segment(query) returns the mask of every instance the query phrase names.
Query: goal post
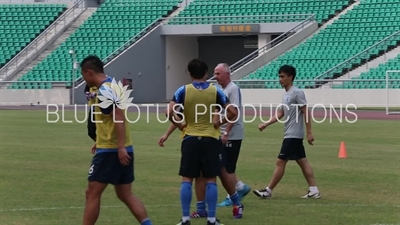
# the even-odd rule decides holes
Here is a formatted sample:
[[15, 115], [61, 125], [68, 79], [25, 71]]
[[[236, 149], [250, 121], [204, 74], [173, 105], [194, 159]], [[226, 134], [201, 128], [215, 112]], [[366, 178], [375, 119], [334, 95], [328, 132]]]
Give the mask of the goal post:
[[[399, 74], [400, 77], [400, 70], [389, 70], [387, 71], [386, 72], [386, 83], [385, 87], [386, 91], [386, 115], [399, 115], [400, 113], [400, 103], [396, 106], [394, 108], [390, 106], [390, 90], [392, 89], [390, 83], [392, 79], [391, 80], [391, 75], [395, 74]], [[399, 91], [400, 93], [400, 90]]]

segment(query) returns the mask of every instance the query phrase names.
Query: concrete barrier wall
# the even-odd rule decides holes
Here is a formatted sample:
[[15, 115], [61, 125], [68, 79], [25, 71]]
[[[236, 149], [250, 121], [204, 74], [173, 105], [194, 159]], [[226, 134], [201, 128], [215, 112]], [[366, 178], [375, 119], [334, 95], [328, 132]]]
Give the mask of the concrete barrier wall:
[[66, 105], [70, 104], [70, 89], [52, 89], [40, 90], [18, 89], [0, 89], [0, 105], [28, 105], [32, 104], [37, 105], [39, 101], [39, 105], [56, 104], [66, 104]]
[[[386, 102], [387, 98], [385, 89], [361, 89], [355, 90], [341, 89], [305, 89], [303, 90], [310, 105], [320, 104], [326, 106], [340, 107], [340, 105], [344, 106], [348, 104], [353, 104], [359, 107], [386, 107]], [[242, 89], [242, 95], [243, 103], [268, 106], [272, 104], [275, 106], [282, 103], [282, 97], [284, 93], [284, 89]], [[389, 107], [400, 107], [400, 89], [389, 89]]]
[[[386, 107], [386, 89], [380, 89], [371, 90], [363, 89], [355, 90], [323, 89], [305, 89], [304, 91], [309, 104], [313, 105], [318, 104], [326, 106], [330, 106], [339, 107], [340, 105], [353, 104], [359, 107]], [[70, 101], [70, 91], [66, 89], [36, 90], [16, 90], [0, 89], [0, 105], [26, 105], [31, 103], [35, 105], [40, 101], [40, 105], [53, 104], [64, 104], [68, 105]], [[275, 106], [281, 103], [284, 90], [274, 89], [242, 89], [242, 95], [243, 103], [250, 104], [268, 106]], [[400, 107], [400, 89], [389, 89], [389, 107]]]

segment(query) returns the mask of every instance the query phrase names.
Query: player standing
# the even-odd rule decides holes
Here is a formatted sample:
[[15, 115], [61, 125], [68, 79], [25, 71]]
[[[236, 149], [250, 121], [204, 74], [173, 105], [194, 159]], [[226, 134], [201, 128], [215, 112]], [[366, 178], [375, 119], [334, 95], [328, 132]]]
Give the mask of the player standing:
[[279, 78], [280, 84], [285, 88], [285, 93], [283, 96], [283, 104], [278, 109], [277, 114], [268, 122], [258, 126], [259, 130], [262, 131], [270, 125], [275, 123], [285, 116], [284, 137], [282, 145], [276, 164], [276, 168], [269, 184], [265, 189], [257, 190], [253, 191], [256, 196], [263, 198], [270, 198], [272, 195], [272, 191], [277, 185], [283, 176], [288, 160], [295, 160], [300, 167], [309, 186], [309, 192], [301, 198], [321, 198], [320, 194], [316, 184], [312, 168], [306, 158], [305, 150], [303, 145], [304, 133], [304, 122], [306, 126], [307, 140], [310, 145], [313, 145], [314, 138], [312, 132], [308, 113], [306, 98], [304, 92], [293, 85], [293, 82], [296, 76], [296, 70], [293, 66], [285, 65], [279, 69]]
[[[238, 120], [234, 123], [227, 123], [221, 126], [221, 140], [223, 144], [222, 153], [223, 166], [224, 166], [227, 173], [228, 180], [232, 185], [236, 187], [236, 190], [239, 197], [239, 201], [241, 202], [243, 198], [250, 192], [251, 188], [238, 179], [236, 175], [236, 166], [239, 156], [242, 140], [244, 137], [244, 128], [242, 110], [242, 105], [241, 92], [238, 86], [232, 82], [230, 77], [231, 75], [229, 65], [225, 63], [219, 63], [214, 70], [214, 74], [217, 81], [219, 85], [221, 85], [226, 96], [230, 99], [231, 103], [237, 106], [239, 110]], [[231, 195], [228, 194], [227, 198], [217, 206], [230, 206], [233, 204], [231, 199]]]
[[[129, 126], [124, 115], [124, 111], [113, 105], [105, 109], [99, 107], [99, 99], [96, 97], [96, 104], [94, 108], [96, 112], [95, 117], [95, 121], [101, 121], [96, 124], [96, 145], [97, 149], [92, 161], [88, 176], [88, 186], [86, 192], [86, 202], [83, 219], [83, 225], [94, 225], [98, 218], [100, 211], [100, 206], [101, 196], [103, 192], [109, 184], [114, 185], [117, 196], [127, 206], [138, 221], [143, 225], [153, 225], [147, 216], [147, 212], [142, 202], [132, 193], [131, 184], [134, 180], [133, 164], [134, 160], [133, 148], [130, 137]], [[83, 78], [90, 87], [96, 86], [101, 91], [110, 87], [112, 79], [104, 74], [103, 63], [97, 56], [89, 56], [81, 62], [81, 71]], [[98, 95], [102, 95], [99, 90]]]
[[[172, 100], [166, 112], [169, 119], [175, 126], [184, 131], [184, 135], [181, 147], [181, 163], [179, 173], [182, 177], [182, 181], [180, 195], [182, 210], [182, 218], [179, 225], [190, 225], [190, 207], [192, 196], [192, 183], [194, 178], [198, 178], [202, 175], [206, 181], [206, 194], [205, 198], [208, 208], [207, 225], [220, 225], [220, 221], [216, 219], [216, 210], [218, 195], [216, 177], [220, 175], [221, 171], [220, 162], [220, 152], [221, 144], [219, 140], [220, 133], [218, 128], [229, 120], [234, 120], [237, 115], [237, 110], [233, 107], [226, 108], [229, 104], [229, 100], [222, 91], [215, 86], [206, 82], [208, 67], [204, 61], [197, 59], [192, 59], [188, 65], [188, 70], [192, 79], [192, 83], [181, 87], [176, 91]], [[222, 119], [222, 121], [218, 119], [210, 121], [215, 110], [217, 104], [227, 110], [227, 117]], [[182, 106], [185, 124], [177, 121], [174, 112], [176, 112], [177, 105]], [[199, 108], [205, 109], [198, 106], [205, 106], [206, 111], [202, 110], [202, 114], [198, 112]]]

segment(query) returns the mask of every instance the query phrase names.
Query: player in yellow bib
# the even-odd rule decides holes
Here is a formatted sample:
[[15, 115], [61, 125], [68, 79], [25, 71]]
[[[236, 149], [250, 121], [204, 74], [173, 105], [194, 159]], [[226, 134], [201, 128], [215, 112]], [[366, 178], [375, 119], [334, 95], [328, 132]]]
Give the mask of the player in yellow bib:
[[[180, 194], [182, 209], [182, 218], [178, 225], [190, 225], [190, 205], [192, 197], [192, 184], [194, 178], [198, 178], [202, 175], [207, 180], [206, 191], [206, 201], [208, 208], [207, 225], [220, 225], [221, 223], [216, 218], [216, 210], [218, 194], [216, 178], [221, 172], [220, 155], [221, 143], [219, 140], [220, 135], [219, 126], [227, 122], [227, 120], [234, 120], [237, 115], [237, 110], [233, 107], [227, 107], [229, 104], [229, 100], [222, 91], [215, 86], [206, 82], [208, 70], [207, 64], [203, 61], [198, 59], [194, 59], [188, 63], [188, 70], [192, 79], [192, 83], [180, 87], [175, 93], [166, 113], [172, 123], [180, 129], [183, 133], [183, 139], [181, 147], [181, 158], [179, 174], [182, 178]], [[215, 110], [225, 108], [228, 115], [221, 120], [217, 117], [212, 117]], [[178, 122], [175, 114], [181, 114], [183, 119]], [[179, 106], [183, 109], [183, 113], [176, 111]]]
[[126, 120], [125, 115], [125, 110], [122, 110], [113, 104], [106, 108], [100, 108], [99, 96], [101, 96], [101, 91], [110, 90], [111, 86], [112, 78], [105, 75], [102, 61], [96, 56], [89, 56], [81, 62], [81, 72], [84, 79], [90, 87], [97, 87], [99, 91], [92, 108], [95, 114], [96, 132], [96, 153], [93, 158], [89, 171], [88, 178], [89, 183], [86, 192], [86, 203], [84, 212], [83, 225], [94, 225], [98, 218], [100, 210], [100, 204], [101, 196], [106, 187], [110, 184], [114, 185], [117, 196], [130, 210], [135, 217], [143, 225], [152, 225], [145, 208], [142, 202], [132, 193], [131, 184], [134, 180], [134, 173], [133, 169], [134, 157], [132, 144], [129, 131], [129, 125]]

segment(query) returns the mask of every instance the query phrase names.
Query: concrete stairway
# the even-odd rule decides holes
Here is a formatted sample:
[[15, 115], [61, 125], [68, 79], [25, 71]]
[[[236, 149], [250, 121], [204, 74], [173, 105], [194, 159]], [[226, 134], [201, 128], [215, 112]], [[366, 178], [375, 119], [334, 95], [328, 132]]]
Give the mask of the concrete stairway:
[[384, 64], [385, 63], [391, 59], [396, 58], [400, 53], [400, 46], [399, 46], [373, 60], [366, 63], [360, 66], [346, 74], [338, 78], [331, 84], [328, 83], [322, 86], [322, 88], [329, 88], [333, 85], [339, 85], [344, 84], [342, 80], [355, 78], [360, 76], [362, 72], [366, 72], [373, 68], [377, 68], [380, 64]]
[[0, 80], [12, 80], [17, 73], [26, 66], [47, 48], [49, 44], [59, 37], [70, 25], [76, 21], [79, 17], [86, 9], [84, 0], [78, 0], [73, 6], [69, 8], [55, 21], [44, 31], [20, 52], [15, 56], [5, 65], [0, 69]]
[[[24, 75], [33, 68], [39, 63], [43, 60], [53, 51], [66, 40], [69, 36], [93, 14], [97, 9], [98, 8], [87, 8], [86, 11], [81, 14], [74, 23], [72, 23], [70, 27], [65, 30], [62, 35], [59, 36], [51, 45], [29, 64], [14, 77], [13, 76], [13, 80], [16, 80]], [[64, 53], [68, 55], [68, 52]]]

